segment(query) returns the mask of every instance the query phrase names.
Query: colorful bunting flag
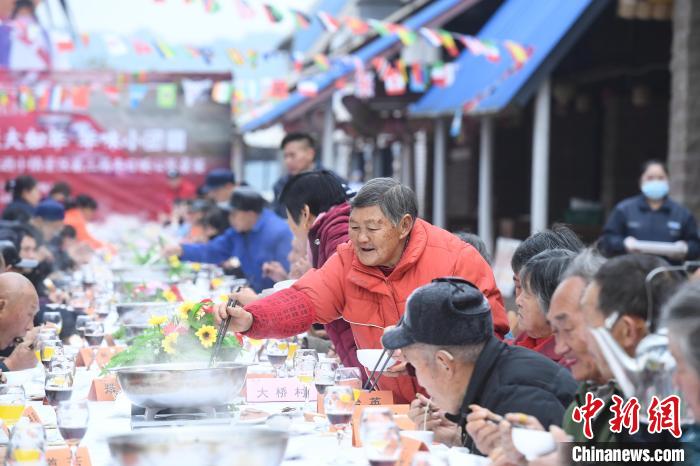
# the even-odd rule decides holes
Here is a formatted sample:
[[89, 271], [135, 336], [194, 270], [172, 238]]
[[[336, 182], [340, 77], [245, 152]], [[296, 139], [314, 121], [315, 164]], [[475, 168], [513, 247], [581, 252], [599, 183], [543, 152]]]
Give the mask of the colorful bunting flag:
[[204, 3], [205, 11], [209, 13], [215, 13], [219, 11], [220, 10], [220, 6], [217, 0], [204, 0]]
[[284, 18], [283, 13], [279, 9], [272, 5], [268, 4], [263, 4], [263, 8], [268, 20], [273, 24], [281, 22]]
[[104, 86], [102, 90], [104, 94], [108, 99], [112, 105], [118, 105], [119, 101], [120, 93], [120, 89], [116, 86], [112, 85]]
[[322, 11], [317, 13], [317, 17], [318, 17], [325, 30], [332, 33], [339, 31], [340, 26], [339, 22], [332, 16], [328, 13]]
[[72, 104], [73, 110], [80, 110], [85, 111], [89, 108], [90, 94], [90, 88], [87, 86], [73, 86], [71, 94]]
[[161, 57], [165, 59], [171, 59], [175, 57], [175, 52], [168, 44], [161, 40], [155, 40], [155, 46]]
[[422, 36], [434, 47], [438, 47], [442, 46], [442, 40], [439, 34], [435, 31], [431, 29], [423, 27], [419, 31]]
[[388, 24], [381, 21], [370, 19], [369, 24], [376, 33], [381, 36], [387, 36], [392, 34], [392, 32], [388, 26]]
[[304, 62], [304, 55], [302, 52], [296, 51], [292, 53], [293, 65], [296, 72], [299, 73], [302, 71]]
[[415, 43], [417, 37], [415, 33], [404, 26], [399, 24], [390, 24], [389, 29], [398, 36], [400, 40], [404, 46], [409, 46]]
[[326, 71], [329, 69], [330, 65], [330, 61], [327, 55], [319, 53], [314, 55], [313, 60], [314, 58], [314, 62], [322, 71]]
[[268, 93], [269, 97], [273, 99], [282, 100], [287, 98], [289, 94], [289, 89], [286, 80], [282, 79], [274, 79], [271, 84]]
[[514, 41], [506, 40], [504, 42], [504, 46], [510, 54], [515, 64], [515, 68], [520, 68], [527, 62], [532, 52], [528, 50], [520, 44]]
[[292, 9], [291, 12], [293, 13], [297, 28], [305, 29], [310, 26], [311, 19], [308, 15], [296, 9]]
[[345, 21], [346, 25], [351, 32], [356, 35], [366, 35], [369, 31], [369, 25], [361, 19], [353, 17], [348, 17]]
[[305, 80], [307, 81], [302, 81], [298, 83], [297, 87], [297, 91], [303, 96], [308, 97], [315, 97], [318, 93], [318, 85], [315, 81]]
[[134, 38], [132, 44], [134, 51], [137, 55], [147, 55], [153, 53], [153, 49], [149, 43], [144, 40], [138, 38]]
[[213, 101], [219, 104], [226, 104], [230, 103], [232, 95], [232, 83], [229, 81], [220, 81], [215, 83], [212, 89], [211, 97]]
[[402, 76], [405, 82], [409, 82], [409, 79], [407, 71], [407, 67], [405, 61], [401, 58], [400, 58], [396, 60], [395, 68]]
[[156, 100], [158, 108], [167, 109], [172, 109], [176, 108], [177, 104], [177, 85], [174, 83], [166, 83], [157, 85], [157, 91]]
[[498, 46], [494, 41], [490, 40], [481, 40], [482, 43], [485, 48], [485, 56], [488, 60], [492, 62], [496, 62], [500, 61], [500, 50]]
[[391, 70], [391, 65], [385, 57], [379, 56], [372, 59], [371, 63], [377, 73], [378, 77], [383, 81], [386, 77], [387, 73]]
[[132, 109], [138, 108], [146, 96], [148, 92], [148, 86], [144, 84], [131, 84], [128, 88], [128, 92], [129, 104]]
[[355, 73], [355, 89], [354, 96], [360, 99], [367, 99], [375, 97], [375, 76], [373, 72], [358, 68]]
[[490, 61], [495, 62], [500, 59], [500, 53], [498, 48], [495, 44], [485, 41], [483, 41], [473, 36], [459, 35], [458, 37], [472, 54], [476, 56], [484, 56]]
[[58, 111], [62, 110], [63, 96], [63, 87], [60, 85], [55, 85], [51, 91], [49, 103], [49, 109], [53, 111]]
[[427, 85], [427, 80], [425, 74], [425, 68], [419, 63], [413, 63], [411, 66], [410, 88], [411, 92], [418, 93], [425, 92]]
[[257, 67], [258, 59], [258, 53], [257, 51], [253, 49], [249, 49], [247, 53], [250, 66], [254, 68]]
[[402, 95], [406, 93], [406, 82], [400, 72], [393, 70], [387, 74], [384, 80], [385, 91], [388, 96], [395, 96]]
[[443, 46], [447, 51], [450, 56], [455, 57], [459, 56], [459, 50], [456, 45], [454, 38], [451, 33], [442, 29], [439, 29], [438, 32], [441, 42]]
[[89, 33], [85, 32], [80, 34], [81, 41], [84, 47], [88, 47], [90, 44], [90, 40], [91, 38]]
[[107, 49], [109, 54], [115, 56], [122, 56], [128, 54], [128, 49], [122, 38], [115, 34], [107, 34], [104, 38]]
[[57, 51], [63, 53], [70, 52], [74, 51], [75, 47], [73, 40], [70, 34], [65, 31], [61, 31], [55, 30], [51, 32], [51, 39]]
[[36, 110], [36, 100], [32, 89], [26, 86], [21, 86], [19, 91], [20, 105], [21, 109], [27, 112], [32, 112]]
[[246, 0], [235, 0], [237, 9], [240, 16], [244, 19], [249, 19], [255, 16], [255, 11]]
[[198, 50], [200, 56], [207, 65], [211, 65], [212, 61], [214, 57], [214, 50], [210, 47], [202, 47]]
[[237, 49], [233, 48], [229, 48], [228, 50], [227, 48], [227, 54], [230, 61], [235, 65], [242, 65], [246, 62], [243, 56]]

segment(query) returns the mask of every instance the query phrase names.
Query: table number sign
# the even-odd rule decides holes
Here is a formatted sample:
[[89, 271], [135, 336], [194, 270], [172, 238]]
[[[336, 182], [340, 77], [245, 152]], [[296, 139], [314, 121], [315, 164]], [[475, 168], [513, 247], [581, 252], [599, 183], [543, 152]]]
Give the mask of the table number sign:
[[276, 402], [295, 402], [304, 401], [306, 389], [309, 391], [309, 401], [315, 401], [317, 398], [317, 393], [314, 385], [308, 386], [298, 381], [296, 378], [279, 378], [257, 377], [255, 378], [248, 378], [246, 384], [246, 401], [253, 403]]
[[101, 378], [97, 378], [93, 380], [88, 396], [89, 401], [114, 401], [121, 391], [121, 388], [116, 376], [110, 375]]
[[[69, 447], [61, 447], [57, 448], [49, 448], [46, 450], [47, 466], [71, 466], [71, 453]], [[89, 453], [86, 447], [79, 447], [76, 456], [76, 464], [79, 466], [91, 466], [91, 462]]]
[[413, 461], [414, 456], [420, 451], [429, 451], [428, 446], [423, 442], [417, 439], [410, 438], [406, 437], [401, 437], [401, 454], [397, 466], [411, 466]]
[[[102, 347], [98, 349], [97, 358], [98, 365], [102, 367], [107, 364], [114, 355], [124, 350], [123, 346], [114, 346], [110, 347]], [[78, 354], [76, 361], [76, 365], [79, 367], [90, 367], [93, 360], [93, 352], [91, 348], [82, 348]]]

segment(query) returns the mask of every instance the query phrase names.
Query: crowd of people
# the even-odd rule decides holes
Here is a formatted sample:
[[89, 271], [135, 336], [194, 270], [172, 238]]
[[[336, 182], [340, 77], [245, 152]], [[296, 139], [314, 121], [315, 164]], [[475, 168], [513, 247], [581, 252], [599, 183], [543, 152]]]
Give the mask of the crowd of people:
[[[669, 267], [700, 256], [700, 242], [693, 214], [668, 197], [668, 174], [660, 161], [646, 163], [640, 178], [641, 195], [621, 202], [614, 210], [598, 242], [587, 247], [570, 228], [560, 225], [534, 234], [522, 241], [512, 258], [515, 322], [510, 322], [482, 240], [474, 234], [443, 230], [418, 217], [418, 202], [412, 189], [391, 178], [370, 179], [355, 195], [339, 176], [318, 166], [311, 136], [293, 133], [281, 143], [288, 172], [276, 185], [272, 204], [226, 169], [212, 170], [198, 190], [177, 173], [170, 173], [173, 209], [163, 226], [181, 243], [163, 247], [162, 256], [176, 255], [183, 260], [217, 264], [248, 279], [250, 286], [232, 294], [238, 306], [217, 305], [219, 319], [231, 318], [229, 329], [255, 339], [291, 337], [305, 332], [327, 340], [344, 365], [360, 367], [356, 349], [388, 349], [398, 362], [380, 375], [378, 388], [392, 392], [395, 403], [410, 403], [410, 417], [446, 445], [463, 445], [490, 457], [496, 465], [564, 465], [561, 449], [529, 462], [513, 445], [511, 431], [518, 427], [549, 431], [559, 442], [679, 442], [675, 436], [661, 433], [615, 431], [610, 425], [618, 399], [630, 396], [620, 385], [608, 352], [598, 344], [595, 333], [606, 332], [623, 353], [633, 358], [646, 336], [667, 328], [676, 365], [674, 384], [681, 391], [684, 411], [700, 414], [700, 282]], [[0, 247], [7, 272], [0, 275], [0, 344], [6, 349], [3, 370], [16, 370], [30, 349], [36, 312], [48, 302], [61, 302], [46, 281], [53, 271], [79, 266], [84, 251], [105, 246], [90, 236], [85, 226], [98, 206], [85, 195], [72, 196], [70, 187], [59, 182], [43, 201], [33, 178], [22, 175], [8, 184], [14, 200], [5, 208], [0, 226]], [[592, 437], [582, 428], [581, 413], [592, 395], [603, 403], [602, 413], [591, 420]], [[697, 424], [683, 427], [690, 453], [700, 455]], [[277, 282], [294, 279], [276, 293], [262, 293]]]

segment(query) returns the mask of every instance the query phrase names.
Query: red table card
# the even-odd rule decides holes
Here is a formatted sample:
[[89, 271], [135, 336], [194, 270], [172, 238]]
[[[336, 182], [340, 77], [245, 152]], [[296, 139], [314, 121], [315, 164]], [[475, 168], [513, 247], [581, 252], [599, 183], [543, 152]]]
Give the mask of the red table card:
[[411, 466], [413, 461], [414, 456], [420, 451], [430, 451], [427, 445], [419, 440], [406, 437], [401, 437], [401, 454], [397, 466]]
[[[363, 391], [359, 395], [359, 397], [356, 402], [356, 405], [366, 405], [370, 406], [391, 405], [394, 403], [393, 392], [389, 391], [375, 391], [371, 392]], [[317, 402], [317, 413], [325, 413], [323, 403], [323, 395], [319, 395]]]
[[43, 424], [43, 423], [35, 409], [31, 406], [26, 406], [24, 411], [22, 415], [23, 417], [27, 417], [30, 421], [36, 423]]
[[[368, 407], [375, 406], [377, 405], [357, 405], [353, 413], [352, 423], [353, 437], [353, 446], [358, 447], [362, 446], [359, 436], [359, 432], [362, 415], [362, 412]], [[406, 404], [402, 404], [398, 405], [380, 405], [383, 407], [390, 409], [396, 418], [407, 415], [410, 405]], [[404, 425], [408, 425], [405, 422]]]
[[121, 391], [121, 388], [116, 377], [117, 376], [110, 375], [103, 377], [94, 379], [91, 386], [88, 396], [89, 401], [114, 401]]
[[[99, 347], [97, 355], [97, 361], [101, 368], [110, 361], [111, 357], [125, 349], [123, 346], [113, 346], [111, 347]], [[92, 364], [93, 358], [93, 352], [91, 348], [82, 348], [79, 352], [76, 361], [76, 365], [79, 367], [83, 366], [88, 367]]]

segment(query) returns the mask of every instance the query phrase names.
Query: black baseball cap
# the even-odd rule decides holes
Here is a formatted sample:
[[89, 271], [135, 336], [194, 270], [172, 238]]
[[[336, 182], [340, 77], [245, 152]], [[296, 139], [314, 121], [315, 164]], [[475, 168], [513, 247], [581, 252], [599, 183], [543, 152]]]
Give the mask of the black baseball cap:
[[232, 194], [230, 201], [231, 208], [232, 210], [253, 211], [258, 213], [262, 212], [266, 202], [262, 195], [260, 194], [252, 188], [248, 187], [237, 187]]
[[235, 184], [235, 176], [232, 171], [227, 169], [219, 168], [210, 171], [206, 176], [204, 185], [202, 191], [206, 193], [212, 190], [219, 188], [228, 184]]
[[487, 340], [494, 333], [490, 306], [485, 296], [474, 284], [457, 277], [445, 277], [436, 279], [429, 284], [417, 289], [409, 296], [403, 318], [395, 328], [386, 331], [382, 338], [382, 343], [385, 348], [395, 350], [417, 343], [439, 346], [458, 346], [478, 344]]
[[64, 220], [65, 214], [65, 210], [64, 205], [52, 199], [45, 199], [38, 204], [34, 212], [34, 216], [42, 219], [48, 221], [60, 221]]

